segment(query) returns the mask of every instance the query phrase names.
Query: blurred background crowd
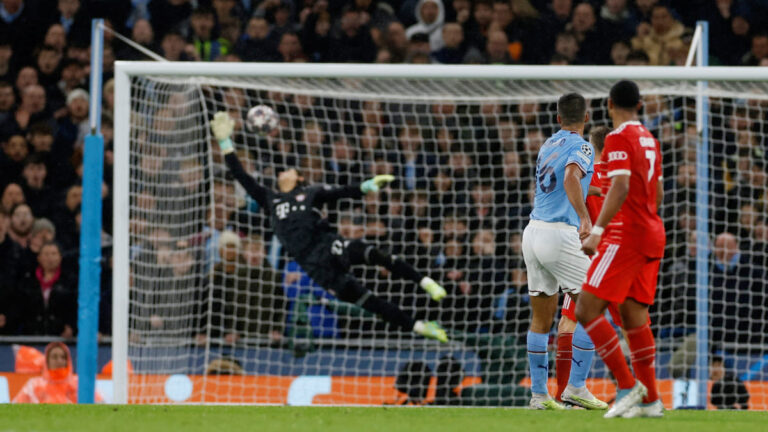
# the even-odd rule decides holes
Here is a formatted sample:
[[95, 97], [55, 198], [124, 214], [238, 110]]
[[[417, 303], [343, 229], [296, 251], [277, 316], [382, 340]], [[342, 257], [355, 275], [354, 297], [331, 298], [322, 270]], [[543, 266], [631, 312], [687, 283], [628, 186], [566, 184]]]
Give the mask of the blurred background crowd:
[[[79, 242], [83, 139], [87, 133], [90, 18], [105, 17], [108, 26], [171, 61], [225, 61], [518, 64], [683, 65], [697, 19], [710, 21], [711, 64], [768, 66], [768, 2], [757, 0], [607, 0], [603, 1], [541, 0], [394, 0], [263, 0], [1, 0], [0, 13], [0, 335], [76, 335], [77, 258]], [[278, 166], [300, 166], [312, 182], [344, 184], [382, 173], [395, 173], [400, 181], [391, 189], [333, 217], [345, 237], [366, 236], [416, 261], [418, 266], [446, 282], [452, 297], [442, 308], [428, 305], [408, 287], [391, 287], [390, 298], [413, 310], [469, 330], [494, 331], [525, 323], [525, 273], [520, 254], [520, 234], [528, 218], [535, 159], [539, 147], [556, 128], [553, 105], [533, 102], [465, 105], [448, 103], [399, 106], [393, 104], [223, 89], [210, 91], [211, 100], [240, 119], [257, 100], [275, 107], [284, 123], [279, 134], [239, 145], [252, 170], [268, 183]], [[132, 233], [143, 242], [131, 251], [134, 271], [141, 270], [137, 293], [154, 293], [136, 304], [161, 305], [137, 314], [145, 318], [137, 327], [173, 333], [192, 325], [205, 335], [227, 337], [229, 342], [260, 334], [278, 342], [302, 292], [312, 285], [290, 262], [266, 260], [272, 242], [267, 230], [248, 228], [263, 223], [225, 173], [210, 173], [203, 159], [169, 171], [167, 151], [155, 145], [137, 164], [137, 176], [175, 189], [137, 190]], [[768, 108], [763, 100], [712, 100], [711, 286], [716, 339], [760, 343], [768, 332], [765, 277], [768, 240], [766, 161]], [[664, 149], [666, 198], [663, 210], [670, 243], [662, 274], [655, 326], [658, 333], [684, 337], [695, 327], [695, 148], [698, 141], [691, 99], [647, 96], [641, 120], [658, 136]], [[102, 134], [106, 140], [101, 329], [107, 335], [111, 325], [111, 244], [113, 64], [116, 59], [144, 60], [148, 57], [105, 32]], [[148, 226], [151, 213], [179, 211], [163, 207], [162, 197], [200, 193], [203, 175], [215, 175], [213, 213], [197, 218], [210, 223], [182, 242], [169, 242], [179, 234]], [[218, 288], [187, 306], [153, 288], [153, 283], [171, 281], [207, 292], [209, 282]], [[170, 108], [149, 112], [146, 127], [172, 132], [176, 126], [173, 96], [163, 100]], [[350, 326], [317, 318], [317, 336], [337, 336]], [[608, 124], [603, 100], [592, 100], [593, 124]], [[172, 323], [162, 319], [172, 313], [201, 319]], [[221, 332], [213, 335], [204, 331], [210, 318]], [[163, 310], [161, 306], [187, 308], [184, 312]], [[195, 276], [215, 272], [213, 278]]]

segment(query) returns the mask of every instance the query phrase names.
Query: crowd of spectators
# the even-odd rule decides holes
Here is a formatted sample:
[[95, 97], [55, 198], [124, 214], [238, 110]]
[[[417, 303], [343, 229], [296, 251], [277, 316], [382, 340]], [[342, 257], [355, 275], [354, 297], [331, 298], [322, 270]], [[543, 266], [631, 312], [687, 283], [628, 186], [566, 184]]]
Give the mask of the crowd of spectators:
[[[383, 1], [197, 0], [1, 0], [0, 13], [0, 334], [75, 336], [83, 139], [87, 132], [90, 17], [105, 17], [107, 25], [169, 60], [313, 62], [678, 65], [685, 61], [695, 20], [710, 21], [712, 64], [768, 66], [768, 9], [764, 2], [744, 0], [690, 1], [453, 0]], [[388, 172], [400, 179], [392, 189], [332, 213], [332, 220], [346, 237], [365, 237], [413, 260], [419, 268], [445, 283], [451, 295], [441, 307], [427, 302], [413, 287], [388, 282], [375, 288], [407, 309], [466, 330], [521, 330], [528, 310], [525, 297], [526, 276], [520, 253], [520, 234], [530, 212], [536, 152], [556, 126], [553, 105], [535, 102], [468, 104], [441, 103], [408, 105], [226, 89], [210, 90], [209, 99], [241, 119], [248, 107], [260, 102], [276, 107], [284, 124], [279, 132], [263, 139], [237, 139], [241, 154], [261, 180], [269, 184], [279, 166], [299, 166], [310, 181], [341, 185]], [[296, 268], [268, 257], [273, 243], [264, 220], [230, 180], [204, 159], [180, 159], [158, 143], [146, 143], [136, 176], [164, 188], [136, 190], [131, 231], [137, 241], [131, 252], [135, 291], [136, 326], [140, 333], [188, 334], [190, 326], [199, 329], [198, 340], [218, 336], [231, 343], [248, 336], [266, 336], [277, 343], [291, 321], [298, 296], [312, 285]], [[768, 332], [764, 278], [767, 266], [766, 159], [768, 108], [763, 101], [712, 100], [713, 181], [711, 278], [714, 336], [719, 341], [760, 343]], [[670, 238], [653, 322], [659, 334], [687, 335], [695, 327], [695, 186], [696, 134], [690, 99], [647, 96], [642, 121], [659, 137], [664, 150], [666, 199], [662, 209]], [[142, 53], [105, 33], [103, 134], [106, 142], [105, 158], [102, 308], [101, 333], [110, 331], [112, 114], [114, 106], [112, 72], [114, 59], [147, 59]], [[186, 101], [182, 93], [171, 95], [144, 120], [156, 130], [173, 131]], [[170, 227], [149, 226], [150, 215], [184, 211], [188, 220], [203, 221], [182, 239]], [[189, 210], [170, 197], [205, 195], [211, 177], [214, 200]], [[593, 124], [608, 124], [603, 101], [593, 100]], [[741, 332], [722, 332], [735, 326], [730, 317], [750, 316]], [[196, 290], [190, 302], [179, 302], [179, 291]], [[385, 276], [369, 269], [365, 280], [385, 280]], [[355, 326], [332, 324], [340, 328], [366, 328], [367, 322]]]

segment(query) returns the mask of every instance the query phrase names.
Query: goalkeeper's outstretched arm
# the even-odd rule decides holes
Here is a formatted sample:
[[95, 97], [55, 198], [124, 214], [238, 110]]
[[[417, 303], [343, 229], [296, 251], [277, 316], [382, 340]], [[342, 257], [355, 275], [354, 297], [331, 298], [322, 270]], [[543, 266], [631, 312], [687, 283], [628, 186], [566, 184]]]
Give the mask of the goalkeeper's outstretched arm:
[[318, 204], [332, 203], [340, 199], [347, 198], [358, 199], [368, 193], [378, 191], [381, 187], [390, 182], [394, 181], [394, 176], [388, 175], [378, 175], [360, 184], [355, 184], [338, 187], [325, 186], [320, 189], [317, 195], [316, 202]]
[[269, 209], [269, 199], [270, 191], [266, 188], [256, 182], [243, 168], [233, 148], [232, 142], [230, 137], [234, 127], [234, 122], [226, 112], [217, 112], [211, 122], [211, 127], [215, 137], [224, 156], [226, 165], [237, 181], [243, 186], [246, 191], [262, 208]]

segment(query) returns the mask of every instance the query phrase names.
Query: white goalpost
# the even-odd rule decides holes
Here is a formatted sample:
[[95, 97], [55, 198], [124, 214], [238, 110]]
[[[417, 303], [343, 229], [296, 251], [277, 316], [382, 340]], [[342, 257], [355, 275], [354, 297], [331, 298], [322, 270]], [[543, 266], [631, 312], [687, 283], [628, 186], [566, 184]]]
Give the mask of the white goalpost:
[[[578, 91], [589, 100], [590, 127], [610, 124], [605, 102], [610, 85], [621, 78], [637, 80], [645, 101], [641, 119], [661, 142], [666, 198], [660, 210], [667, 229], [667, 251], [660, 274], [656, 304], [651, 309], [661, 393], [667, 407], [711, 406], [707, 395], [710, 363], [716, 358], [744, 381], [754, 398], [749, 408], [768, 410], [768, 336], [768, 190], [766, 178], [768, 139], [768, 77], [761, 68], [480, 66], [116, 62], [115, 75], [113, 326], [114, 396], [115, 403], [205, 403], [367, 405], [428, 402], [473, 406], [522, 406], [529, 402], [525, 337], [529, 317], [525, 271], [520, 252], [520, 234], [528, 220], [537, 149], [556, 129], [556, 100], [563, 92]], [[399, 256], [444, 285], [450, 294], [440, 303], [433, 302], [416, 287], [369, 268], [352, 269], [365, 286], [419, 319], [437, 320], [449, 330], [450, 343], [440, 344], [395, 330], [355, 306], [341, 303], [317, 286], [282, 251], [262, 211], [230, 178], [211, 133], [209, 122], [216, 111], [225, 111], [239, 121], [232, 139], [242, 162], [258, 182], [273, 188], [278, 170], [297, 166], [310, 183], [344, 185], [389, 172], [399, 179], [391, 187], [358, 201], [345, 200], [327, 210], [328, 219], [346, 238], [362, 238]], [[269, 104], [280, 115], [281, 127], [267, 137], [246, 132], [241, 124], [248, 107]], [[614, 389], [610, 375], [597, 357], [588, 384], [596, 395], [610, 398]], [[223, 252], [225, 244], [237, 251], [233, 257]]]

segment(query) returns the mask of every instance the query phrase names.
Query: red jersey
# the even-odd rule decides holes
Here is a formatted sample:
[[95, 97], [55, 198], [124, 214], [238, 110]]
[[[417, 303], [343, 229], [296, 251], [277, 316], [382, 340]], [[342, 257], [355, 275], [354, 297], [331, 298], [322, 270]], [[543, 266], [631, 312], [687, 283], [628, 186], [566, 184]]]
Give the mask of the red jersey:
[[666, 241], [664, 226], [657, 212], [657, 185], [661, 178], [661, 156], [659, 143], [647, 129], [638, 121], [628, 121], [606, 136], [603, 154], [607, 164], [603, 190], [606, 194], [613, 176], [620, 175], [631, 175], [628, 196], [618, 212], [607, 226], [603, 241], [616, 244], [633, 249], [650, 258], [662, 258]]
[[586, 205], [592, 224], [596, 222], [603, 205], [604, 197], [604, 192], [602, 192], [602, 187], [603, 179], [605, 176], [605, 164], [601, 162], [596, 162], [594, 165], [594, 172], [589, 187], [596, 187], [601, 190], [601, 195], [588, 195], [586, 199]]

